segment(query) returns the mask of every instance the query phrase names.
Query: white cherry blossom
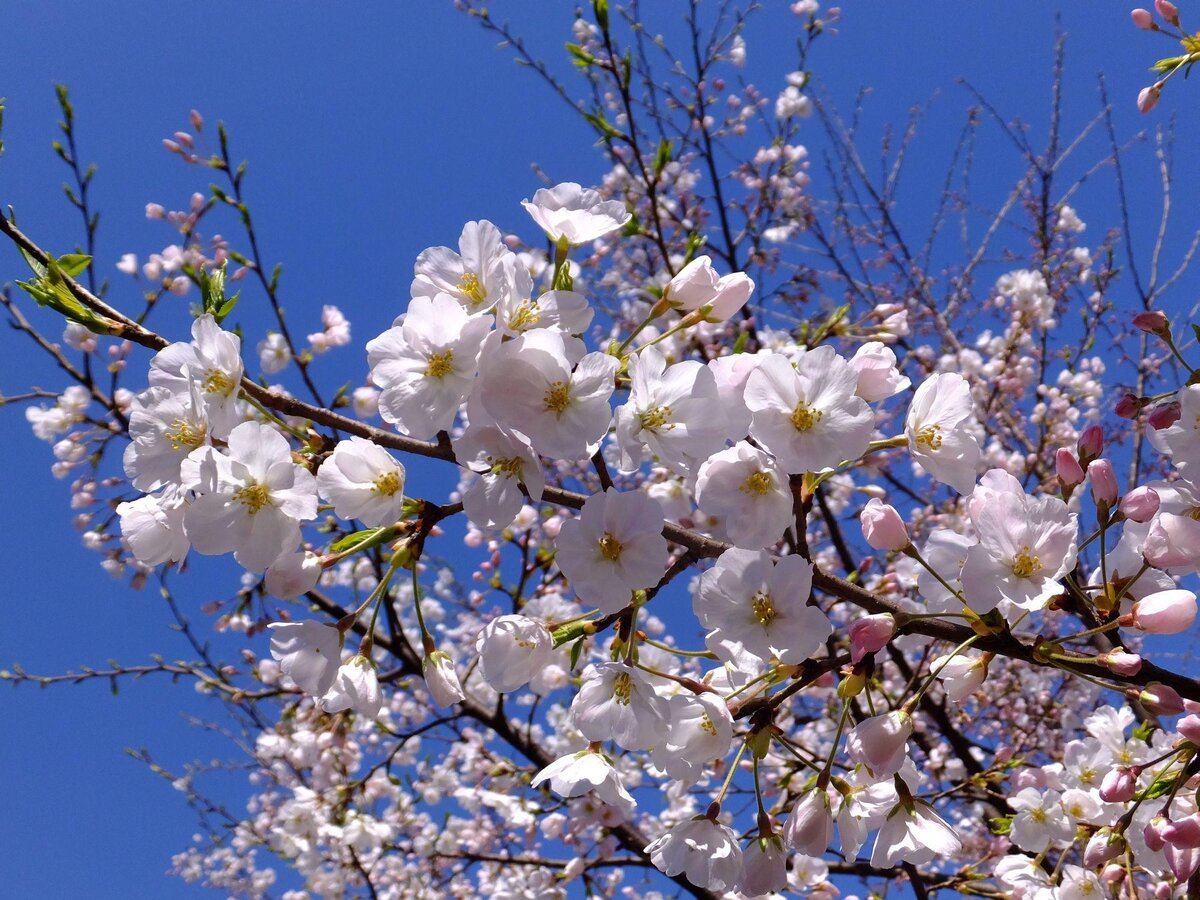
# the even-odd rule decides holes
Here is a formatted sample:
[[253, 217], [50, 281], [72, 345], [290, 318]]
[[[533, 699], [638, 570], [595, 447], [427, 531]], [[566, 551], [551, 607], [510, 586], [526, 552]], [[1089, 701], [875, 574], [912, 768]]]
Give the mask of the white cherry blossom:
[[598, 192], [572, 182], [565, 182], [548, 189], [543, 188], [534, 193], [532, 201], [526, 200], [521, 202], [534, 220], [546, 233], [552, 242], [563, 240], [572, 245], [583, 245], [624, 226], [631, 218], [623, 203], [617, 200], [604, 200]]
[[912, 457], [933, 479], [949, 485], [961, 494], [969, 494], [974, 487], [980, 456], [978, 441], [973, 430], [976, 423], [974, 405], [969, 386], [963, 376], [953, 373], [942, 373], [926, 380], [917, 389], [907, 415], [905, 434]]
[[780, 471], [772, 456], [743, 440], [733, 447], [713, 454], [699, 468], [696, 483], [696, 504], [706, 515], [722, 517], [725, 531], [735, 546], [747, 549], [756, 549], [775, 545], [793, 520], [793, 498], [786, 475]]
[[238, 409], [239, 386], [244, 369], [240, 354], [241, 342], [238, 336], [223, 330], [211, 315], [202, 315], [194, 321], [192, 327], [193, 341], [173, 343], [157, 353], [151, 361], [148, 382], [153, 387], [163, 387], [182, 397], [190, 397], [193, 383], [199, 385], [206, 409], [206, 416], [213, 438], [225, 439], [242, 418]]
[[383, 448], [364, 438], [353, 436], [338, 443], [331, 454], [321, 465], [317, 474], [317, 490], [321, 497], [333, 504], [336, 515], [344, 519], [356, 519], [369, 527], [389, 525], [401, 518], [404, 500], [405, 467]]

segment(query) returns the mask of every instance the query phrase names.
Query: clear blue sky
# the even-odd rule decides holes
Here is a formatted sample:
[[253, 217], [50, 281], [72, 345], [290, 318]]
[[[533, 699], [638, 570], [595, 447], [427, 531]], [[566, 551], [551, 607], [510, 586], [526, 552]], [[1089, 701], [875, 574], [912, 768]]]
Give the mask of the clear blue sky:
[[[14, 205], [24, 230], [61, 253], [80, 239], [76, 215], [59, 192], [65, 171], [49, 150], [56, 117], [52, 83], [68, 82], [75, 103], [83, 158], [99, 163], [93, 198], [102, 215], [97, 266], [114, 280], [113, 300], [137, 297], [112, 265], [124, 251], [144, 257], [173, 240], [169, 228], [143, 219], [146, 201], [178, 206], [211, 179], [166, 155], [159, 141], [183, 125], [191, 107], [229, 123], [235, 156], [251, 160], [248, 194], [268, 259], [284, 261], [283, 295], [296, 331], [314, 330], [321, 303], [338, 302], [354, 322], [355, 343], [323, 370], [331, 386], [363, 375], [362, 346], [403, 308], [413, 257], [428, 244], [453, 244], [464, 220], [486, 217], [532, 236], [518, 202], [538, 186], [529, 167], [536, 161], [556, 180], [596, 181], [604, 169], [589, 131], [475, 25], [443, 3], [162, 3], [9, 0], [1, 6], [7, 151], [0, 163], [0, 203]], [[179, 713], [219, 716], [218, 705], [161, 679], [126, 685], [118, 699], [102, 684], [47, 690], [0, 690], [0, 882], [4, 896], [181, 897], [204, 893], [165, 876], [171, 854], [184, 848], [194, 830], [193, 815], [169, 787], [123, 753], [124, 746], [147, 747], [167, 766], [230, 755], [227, 743], [186, 723]], [[856, 0], [847, 4], [840, 36], [820, 41], [812, 65], [842, 105], [862, 86], [873, 86], [865, 126], [872, 137], [941, 90], [914, 152], [899, 216], [921, 219], [934, 200], [969, 97], [954, 81], [968, 77], [1002, 112], [1031, 121], [1040, 145], [1047, 111], [1056, 10], [1069, 33], [1066, 129], [1071, 134], [1097, 111], [1095, 74], [1106, 70], [1122, 135], [1140, 128], [1132, 97], [1148, 79], [1144, 68], [1167, 44], [1131, 29], [1124, 2], [902, 3]], [[169, 658], [193, 656], [168, 628], [169, 614], [152, 589], [133, 595], [105, 575], [71, 529], [66, 485], [49, 477], [50, 448], [32, 438], [19, 410], [5, 410], [0, 460], [7, 514], [0, 523], [6, 562], [5, 623], [0, 630], [0, 668], [20, 660], [31, 672], [50, 673], [114, 658], [132, 665], [159, 651]], [[772, 94], [793, 62], [793, 18], [762, 14], [749, 31], [747, 76]], [[574, 3], [494, 3], [559, 69]], [[0, 391], [61, 385], [55, 371], [16, 334], [0, 335]], [[994, 201], [1019, 168], [994, 129], [984, 129], [977, 188], [985, 200]], [[201, 566], [178, 583], [184, 607], [200, 620], [199, 605], [237, 589], [226, 568]], [[1155, 214], [1155, 177], [1142, 150], [1132, 177], [1138, 216]], [[1116, 221], [1106, 187], [1078, 206], [1093, 235]], [[1168, 92], [1153, 122], [1196, 109], [1194, 84]], [[0, 246], [0, 281], [25, 276], [16, 254]], [[257, 338], [266, 319], [249, 307], [236, 315]], [[1181, 163], [1182, 196], [1195, 196], [1196, 172]], [[1196, 125], [1184, 122], [1178, 144], [1196, 146]], [[34, 311], [35, 322], [57, 333], [48, 313]], [[1086, 162], [1098, 159], [1103, 144], [1092, 142]], [[157, 323], [183, 325], [181, 314]]]

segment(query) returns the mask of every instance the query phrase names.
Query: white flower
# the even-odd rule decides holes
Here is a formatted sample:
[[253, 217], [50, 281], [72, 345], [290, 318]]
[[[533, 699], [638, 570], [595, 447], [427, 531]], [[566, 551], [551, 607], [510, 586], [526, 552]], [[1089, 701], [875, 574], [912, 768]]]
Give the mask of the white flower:
[[612, 740], [626, 750], [645, 750], [656, 744], [666, 733], [670, 717], [668, 702], [657, 694], [647, 678], [637, 669], [622, 662], [609, 662], [589, 667], [583, 674], [581, 686], [571, 705], [570, 712], [576, 728], [590, 741]]
[[482, 629], [476, 640], [476, 649], [480, 656], [480, 669], [483, 679], [497, 692], [504, 693], [516, 690], [527, 683], [554, 661], [554, 641], [552, 635], [542, 623], [522, 615], [503, 615], [492, 620]]
[[856, 395], [858, 375], [831, 347], [824, 346], [801, 353], [795, 368], [782, 354], [768, 354], [746, 381], [745, 401], [752, 413], [750, 434], [776, 457], [781, 468], [790, 474], [818, 471], [861, 456], [867, 449], [874, 426], [874, 416], [868, 404]]
[[946, 587], [938, 578], [922, 566], [917, 567], [917, 583], [919, 594], [925, 599], [930, 612], [961, 612], [963, 604], [950, 588], [961, 589], [960, 576], [967, 553], [973, 543], [971, 539], [951, 529], [937, 528], [930, 532], [921, 551], [922, 556], [929, 565], [951, 588]]
[[452, 658], [445, 651], [435, 651], [423, 659], [423, 675], [432, 700], [440, 707], [450, 707], [464, 700], [465, 698]]
[[769, 837], [757, 837], [751, 840], [744, 854], [743, 866], [744, 870], [744, 878], [741, 888], [743, 894], [750, 897], [772, 894], [784, 891], [788, 885], [787, 854], [779, 837], [773, 835]]
[[905, 760], [908, 738], [912, 735], [913, 726], [911, 716], [902, 709], [866, 718], [848, 733], [846, 739], [846, 750], [854, 761], [865, 765], [877, 779], [896, 774], [900, 769]]
[[469, 484], [461, 497], [468, 520], [481, 529], [504, 528], [511, 524], [524, 505], [525, 497], [521, 489], [523, 483], [532, 502], [540, 500], [544, 486], [544, 474], [541, 464], [526, 441], [517, 435], [495, 426], [475, 424], [474, 420], [461, 434], [451, 440], [456, 460], [469, 472]]
[[285, 369], [291, 359], [291, 353], [286, 341], [282, 334], [273, 332], [266, 336], [257, 346], [260, 368], [266, 374], [275, 374]]
[[1068, 819], [1061, 806], [1059, 794], [1053, 790], [1041, 794], [1036, 788], [1026, 787], [1009, 799], [1009, 804], [1016, 812], [1012, 821], [1010, 836], [1013, 843], [1027, 852], [1040, 853], [1048, 848], [1052, 842], [1071, 842], [1075, 833], [1075, 828]]
[[871, 858], [871, 867], [888, 868], [903, 860], [917, 866], [936, 860], [951, 859], [961, 851], [962, 845], [954, 830], [924, 801], [913, 799], [895, 806], [878, 832]]
[[701, 816], [676, 824], [645, 848], [655, 866], [670, 878], [683, 873], [691, 884], [720, 893], [738, 890], [743, 878], [743, 854], [732, 829]]
[[627, 402], [616, 410], [616, 438], [621, 451], [620, 471], [633, 472], [640, 467], [643, 447], [647, 447], [664, 465], [682, 471], [689, 469], [694, 459], [703, 459], [725, 445], [725, 422], [713, 412], [719, 406], [719, 397], [713, 373], [700, 362], [688, 360], [669, 366], [658, 348], [646, 347], [629, 361], [630, 390]]
[[775, 114], [778, 119], [788, 119], [793, 117], [806, 118], [812, 115], [813, 107], [811, 99], [800, 91], [796, 85], [789, 85], [778, 96], [775, 105]]
[[466, 223], [459, 238], [459, 253], [445, 247], [430, 247], [418, 256], [414, 268], [415, 276], [411, 285], [411, 296], [432, 298], [439, 294], [448, 294], [472, 314], [490, 309], [506, 291], [509, 277], [505, 270], [505, 262], [514, 255], [505, 247], [500, 229], [486, 219]]
[[391, 525], [401, 518], [404, 499], [405, 467], [383, 448], [364, 438], [353, 436], [336, 444], [333, 452], [320, 466], [317, 476], [317, 488], [321, 497], [333, 504], [335, 514], [344, 520], [357, 519], [369, 527]]
[[243, 375], [243, 365], [240, 355], [241, 342], [238, 336], [222, 330], [211, 314], [196, 318], [192, 326], [193, 341], [173, 343], [157, 353], [151, 361], [148, 379], [150, 386], [164, 387], [183, 397], [189, 396], [192, 382], [198, 383], [206, 408], [206, 414], [213, 437], [224, 439], [240, 420], [237, 405], [240, 381]]
[[152, 387], [135, 397], [130, 408], [128, 432], [130, 439], [123, 456], [124, 469], [133, 486], [144, 491], [152, 491], [163, 485], [179, 484], [181, 463], [194, 449], [211, 444], [206, 408], [196, 382], [191, 382], [189, 392], [177, 394], [165, 387]]
[[530, 786], [536, 787], [548, 780], [554, 792], [565, 799], [570, 799], [592, 791], [604, 804], [623, 810], [627, 816], [637, 804], [623, 786], [617, 773], [610, 762], [601, 753], [584, 750], [555, 760], [535, 775]]
[[830, 794], [826, 789], [812, 788], [800, 797], [784, 825], [784, 834], [789, 846], [806, 855], [818, 857], [823, 856], [831, 844], [834, 827], [834, 819], [831, 809]]
[[1178, 420], [1167, 428], [1158, 430], [1156, 436], [1171, 457], [1175, 466], [1183, 471], [1185, 477], [1200, 482], [1200, 385], [1189, 385], [1179, 390], [1180, 415]]
[[960, 655], [952, 657], [948, 655], [939, 656], [931, 662], [931, 670], [937, 673], [936, 677], [940, 680], [947, 696], [953, 703], [962, 704], [981, 687], [986, 678], [988, 670], [988, 662], [983, 656]]
[[198, 494], [185, 512], [184, 525], [189, 540], [198, 552], [209, 555], [233, 552], [237, 561], [250, 571], [262, 571], [284, 552], [295, 549], [300, 541], [299, 521], [315, 518], [317, 511], [316, 480], [305, 468], [294, 463], [288, 441], [268, 425], [246, 421], [229, 433], [226, 453], [205, 446], [193, 451], [181, 466], [182, 484]]
[[324, 305], [322, 309], [322, 319], [323, 331], [309, 334], [307, 338], [314, 353], [322, 353], [333, 347], [343, 346], [349, 343], [351, 338], [350, 324], [338, 307], [331, 305]]
[[136, 560], [148, 566], [155, 566], [169, 562], [180, 562], [186, 557], [190, 545], [184, 530], [184, 502], [181, 492], [169, 488], [159, 495], [145, 495], [135, 500], [120, 503], [116, 509], [120, 522], [122, 536]]
[[723, 517], [725, 531], [734, 546], [750, 549], [774, 546], [793, 519], [793, 498], [784, 473], [780, 472], [773, 457], [742, 440], [733, 447], [714, 454], [700, 466], [696, 483], [696, 504], [708, 516]]
[[532, 201], [521, 201], [523, 205], [537, 224], [545, 231], [552, 242], [564, 239], [571, 245], [583, 245], [624, 226], [631, 218], [622, 201], [604, 200], [597, 191], [583, 188], [578, 183], [566, 182], [549, 189], [539, 189], [534, 195]]
[[666, 740], [654, 745], [652, 756], [654, 764], [671, 778], [688, 785], [693, 784], [701, 778], [708, 764], [727, 755], [733, 736], [733, 722], [726, 703], [719, 695], [708, 692], [697, 694], [682, 692], [669, 698], [670, 724]]
[[767, 663], [773, 658], [788, 664], [801, 663], [820, 647], [833, 630], [829, 621], [819, 609], [808, 604], [812, 583], [812, 564], [798, 556], [785, 556], [775, 564], [768, 553], [734, 548], [723, 553], [713, 568], [703, 573], [693, 599], [693, 608], [702, 625], [711, 630], [705, 643], [721, 658], [733, 662], [741, 649]]
[[534, 329], [545, 329], [571, 335], [581, 335], [592, 322], [593, 312], [583, 295], [570, 291], [548, 291], [536, 297], [533, 279], [528, 269], [513, 254], [506, 264], [506, 288], [494, 310], [497, 330], [507, 336], [515, 336]]
[[1061, 590], [1057, 581], [1074, 568], [1076, 560], [1077, 519], [1060, 499], [1046, 495], [1032, 497], [1020, 492], [1002, 491], [988, 494], [986, 502], [971, 502], [969, 511], [980, 542], [968, 549], [961, 576], [966, 602], [978, 613], [988, 612], [1003, 599], [1029, 610], [1044, 608]]
[[581, 600], [594, 604], [604, 612], [616, 612], [629, 603], [633, 591], [651, 587], [661, 578], [667, 554], [667, 540], [662, 536], [663, 520], [661, 508], [657, 501], [638, 491], [622, 493], [610, 487], [602, 494], [591, 495], [584, 503], [579, 516], [563, 523], [556, 541], [556, 561]]
[[894, 351], [880, 341], [871, 341], [861, 345], [849, 361], [850, 366], [856, 371], [858, 378], [856, 394], [867, 402], [877, 402], [888, 398], [910, 387], [910, 379], [899, 372]]
[[322, 572], [320, 557], [311, 551], [303, 552], [287, 552], [283, 554], [270, 565], [265, 574], [265, 587], [271, 595], [284, 599], [291, 599], [306, 593], [314, 588]]
[[483, 374], [482, 402], [485, 409], [498, 423], [527, 436], [538, 453], [560, 459], [579, 459], [589, 457], [608, 430], [612, 415], [609, 403], [619, 362], [615, 357], [596, 352], [586, 354], [572, 371], [571, 351], [563, 335], [542, 328], [526, 333], [496, 349]]
[[352, 709], [365, 717], [372, 719], [378, 716], [382, 703], [382, 698], [375, 665], [371, 660], [361, 654], [353, 657], [338, 667], [331, 685], [319, 701], [320, 706], [327, 714]]
[[272, 623], [268, 627], [272, 629], [270, 649], [271, 655], [280, 664], [280, 670], [305, 692], [316, 697], [322, 697], [332, 685], [337, 673], [343, 635], [335, 628], [317, 621], [307, 620], [295, 623]]
[[911, 455], [932, 478], [950, 486], [962, 494], [969, 494], [974, 487], [980, 455], [979, 445], [974, 433], [975, 413], [969, 386], [963, 376], [953, 373], [942, 373], [925, 380], [916, 391], [906, 419], [906, 436]]

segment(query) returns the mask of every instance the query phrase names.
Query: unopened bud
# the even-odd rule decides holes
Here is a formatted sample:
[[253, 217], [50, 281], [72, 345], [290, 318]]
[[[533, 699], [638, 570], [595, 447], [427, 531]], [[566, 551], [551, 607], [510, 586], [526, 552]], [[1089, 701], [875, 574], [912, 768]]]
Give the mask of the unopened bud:
[[1169, 23], [1176, 26], [1180, 25], [1179, 12], [1178, 8], [1174, 3], [1169, 0], [1155, 0], [1155, 9], [1160, 16]]
[[1135, 523], [1144, 523], [1150, 521], [1158, 511], [1160, 506], [1160, 497], [1154, 489], [1146, 486], [1140, 486], [1128, 492], [1120, 501], [1119, 510], [1124, 518]]
[[910, 542], [905, 523], [895, 508], [872, 497], [866, 505], [860, 515], [860, 523], [864, 537], [871, 547], [878, 550], [900, 551], [907, 547]]
[[1074, 487], [1084, 482], [1085, 472], [1073, 453], [1068, 448], [1060, 448], [1055, 454], [1056, 475], [1064, 489]]
[[1178, 401], [1173, 401], [1155, 406], [1147, 417], [1147, 423], [1156, 430], [1160, 430], [1171, 427], [1178, 421], [1181, 415], [1181, 408]]
[[1133, 689], [1127, 691], [1126, 696], [1141, 703], [1150, 711], [1156, 715], [1176, 715], [1184, 711], [1184, 705], [1181, 697], [1174, 689], [1160, 683], [1152, 683], [1139, 692]]
[[1157, 104], [1159, 100], [1161, 92], [1161, 87], [1159, 83], [1158, 83], [1142, 89], [1139, 93], [1137, 99], [1137, 109], [1143, 114], [1150, 112]]
[[1136, 675], [1142, 667], [1142, 660], [1140, 656], [1120, 648], [1109, 651], [1099, 657], [1099, 663], [1116, 674], [1128, 676]]
[[1163, 312], [1155, 310], [1142, 312], [1133, 317], [1132, 324], [1143, 332], [1165, 337], [1170, 331], [1169, 321]]
[[1148, 10], [1141, 8], [1135, 8], [1131, 13], [1131, 19], [1135, 27], [1145, 30], [1152, 30], [1156, 27], [1151, 14]]
[[849, 635], [851, 642], [851, 660], [855, 663], [859, 662], [865, 655], [874, 653], [883, 648], [896, 633], [896, 619], [890, 614], [885, 613], [861, 617], [849, 625]]
[[1117, 402], [1114, 408], [1114, 412], [1118, 417], [1131, 420], [1136, 418], [1144, 404], [1143, 400], [1135, 395], [1130, 393], [1126, 393]]
[[1104, 436], [1103, 429], [1097, 425], [1092, 425], [1085, 429], [1081, 435], [1077, 445], [1078, 457], [1081, 465], [1085, 466], [1100, 456], [1104, 448]]
[[1111, 462], [1107, 459], [1099, 459], [1091, 462], [1088, 466], [1087, 473], [1090, 481], [1092, 497], [1097, 506], [1111, 507], [1116, 502], [1118, 495], [1118, 487], [1115, 472]]

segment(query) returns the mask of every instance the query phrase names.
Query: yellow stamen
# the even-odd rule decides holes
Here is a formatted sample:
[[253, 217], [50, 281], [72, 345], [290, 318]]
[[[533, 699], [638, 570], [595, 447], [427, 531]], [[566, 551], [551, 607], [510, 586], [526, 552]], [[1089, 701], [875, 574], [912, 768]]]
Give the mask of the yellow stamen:
[[234, 389], [235, 385], [227, 374], [218, 369], [209, 369], [205, 374], [203, 385], [206, 393], [217, 393], [228, 397]]
[[761, 496], [766, 494], [772, 489], [772, 480], [770, 476], [767, 472], [759, 470], [748, 476], [740, 487], [741, 492], [748, 494], [755, 494]]
[[916, 439], [916, 443], [930, 451], [936, 451], [943, 445], [943, 438], [941, 434], [941, 427], [937, 425], [926, 425], [917, 432]]
[[270, 492], [267, 486], [257, 482], [252, 482], [234, 492], [233, 498], [246, 506], [252, 516], [270, 503]]
[[764, 627], [768, 626], [773, 622], [777, 615], [773, 602], [773, 598], [769, 593], [761, 592], [757, 592], [753, 595], [751, 603], [753, 612], [758, 623]]
[[1015, 556], [1012, 566], [1012, 570], [1014, 575], [1021, 578], [1028, 578], [1040, 572], [1042, 568], [1039, 557], [1035, 555], [1031, 556], [1029, 552], [1030, 548], [1026, 546]]
[[470, 272], [464, 272], [460, 277], [458, 285], [459, 290], [476, 304], [482, 303], [487, 298], [487, 292], [483, 285], [479, 281], [478, 276]]
[[648, 410], [640, 414], [640, 421], [642, 428], [653, 430], [661, 427], [666, 423], [668, 428], [674, 428], [674, 423], [668, 424], [672, 413], [670, 406], [659, 406]]
[[614, 562], [618, 561], [622, 551], [622, 546], [618, 540], [610, 533], [606, 532], [599, 540], [600, 556], [607, 561]]
[[569, 389], [567, 383], [560, 381], [553, 383], [544, 395], [544, 402], [547, 409], [557, 414], [561, 414], [566, 409], [570, 403]]
[[632, 688], [631, 678], [629, 674], [623, 671], [616, 676], [613, 688], [613, 694], [614, 698], [618, 704], [627, 706], [630, 704]]
[[522, 475], [524, 461], [519, 457], [512, 457], [492, 460], [492, 473], [497, 474], [502, 474], [509, 478], [520, 478]]
[[508, 327], [514, 331], [521, 331], [534, 326], [541, 320], [540, 311], [535, 302], [531, 300], [521, 304], [508, 320]]
[[387, 497], [392, 497], [402, 489], [402, 482], [399, 473], [395, 471], [391, 471], [379, 476], [374, 482], [372, 490], [376, 491], [381, 495]]
[[204, 425], [194, 426], [182, 419], [176, 419], [170, 425], [165, 433], [170, 442], [173, 449], [178, 450], [197, 447], [204, 441], [207, 434], [207, 430]]
[[433, 354], [429, 357], [426, 371], [426, 375], [430, 377], [441, 378], [450, 373], [453, 369], [453, 350], [449, 349], [442, 352]]
[[793, 425], [797, 431], [804, 432], [808, 431], [823, 418], [823, 411], [812, 408], [804, 401], [800, 401], [797, 405], [790, 418]]

